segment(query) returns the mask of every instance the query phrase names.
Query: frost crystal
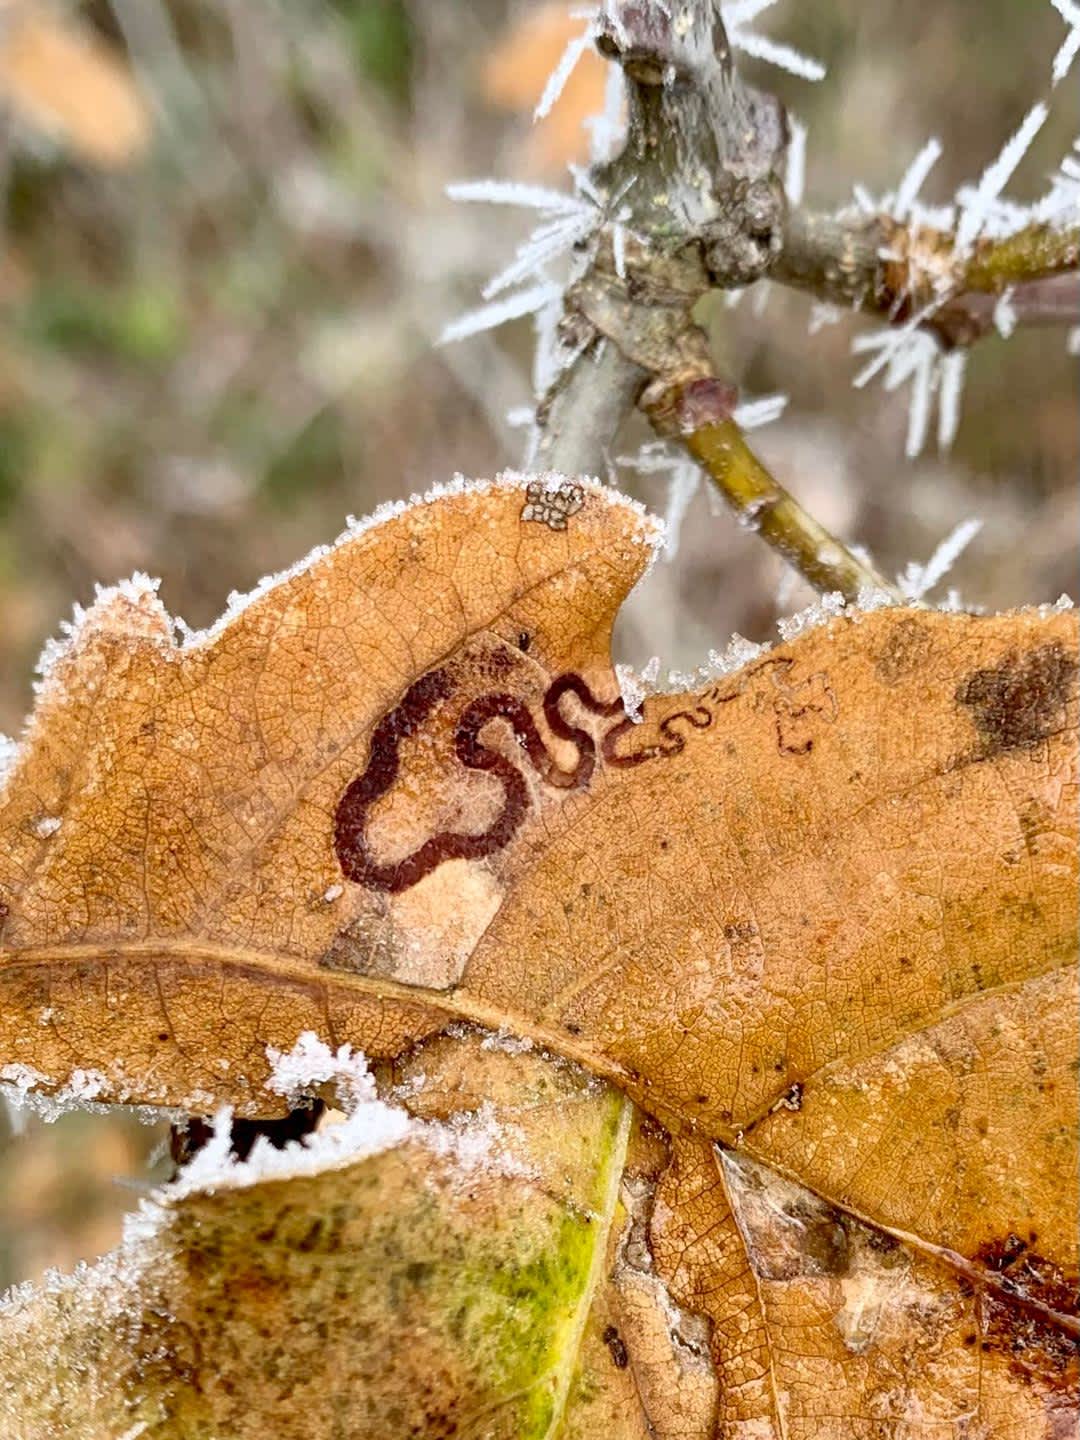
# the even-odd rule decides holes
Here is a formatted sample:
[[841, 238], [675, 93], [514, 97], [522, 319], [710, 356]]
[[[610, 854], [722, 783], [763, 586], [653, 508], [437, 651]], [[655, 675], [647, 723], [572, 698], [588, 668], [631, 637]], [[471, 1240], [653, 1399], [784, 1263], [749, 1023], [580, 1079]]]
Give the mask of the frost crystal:
[[957, 350], [942, 357], [940, 361], [940, 388], [938, 424], [938, 448], [940, 453], [947, 453], [953, 444], [959, 425], [961, 399], [966, 375], [967, 355], [964, 350]]
[[285, 1097], [294, 1105], [304, 1097], [312, 1095], [320, 1086], [334, 1082], [345, 1100], [358, 1104], [375, 1098], [375, 1087], [364, 1056], [345, 1043], [334, 1052], [311, 1031], [301, 1033], [291, 1051], [283, 1052], [268, 1046], [266, 1053], [272, 1070], [266, 1084], [269, 1090]]
[[811, 336], [815, 335], [825, 328], [838, 323], [844, 317], [845, 313], [840, 307], [830, 302], [820, 302], [816, 301], [812, 303], [808, 324], [808, 332]]
[[772, 7], [776, 0], [730, 0], [721, 8], [731, 47], [755, 58], [783, 69], [796, 76], [811, 81], [819, 81], [826, 77], [826, 67], [816, 60], [801, 53], [790, 46], [776, 42], [748, 28], [759, 14]]
[[617, 464], [634, 470], [643, 475], [664, 475], [668, 477], [667, 502], [664, 517], [664, 559], [669, 562], [675, 557], [678, 551], [683, 520], [700, 483], [701, 473], [696, 463], [684, 453], [661, 441], [652, 441], [642, 445], [637, 454], [617, 456]]
[[160, 580], [137, 571], [132, 577], [110, 586], [95, 585], [94, 600], [88, 609], [77, 603], [73, 607], [72, 620], [60, 622], [60, 637], [52, 637], [46, 641], [36, 666], [38, 678], [35, 682], [34, 689], [39, 698], [46, 694], [56, 665], [68, 655], [82, 633], [89, 617], [96, 611], [108, 608], [119, 599], [142, 609], [148, 604], [160, 606], [157, 596]]
[[0, 787], [3, 786], [14, 767], [18, 756], [19, 746], [16, 740], [4, 734], [0, 734]]
[[597, 214], [590, 210], [580, 215], [560, 216], [536, 228], [517, 250], [513, 260], [484, 286], [483, 297], [488, 299], [527, 280], [546, 277], [545, 267], [571, 251], [597, 227]]
[[761, 644], [750, 641], [735, 631], [723, 651], [709, 650], [708, 657], [707, 678], [721, 677], [741, 668], [763, 654], [770, 648], [768, 644]]
[[534, 1041], [527, 1037], [521, 1037], [506, 1029], [488, 1034], [481, 1042], [481, 1049], [488, 1051], [497, 1051], [513, 1055], [531, 1053], [535, 1047]]
[[542, 220], [517, 250], [512, 261], [485, 285], [482, 295], [489, 300], [504, 291], [525, 283], [528, 287], [506, 297], [503, 301], [470, 312], [448, 325], [440, 337], [441, 344], [458, 340], [559, 302], [562, 290], [551, 278], [546, 267], [560, 260], [593, 234], [601, 226], [603, 200], [583, 172], [572, 170], [576, 193], [570, 194], [531, 184], [486, 180], [454, 183], [447, 187], [447, 194], [457, 201], [506, 205], [538, 211]]
[[581, 58], [593, 41], [593, 26], [590, 22], [582, 33], [570, 39], [545, 85], [543, 92], [534, 112], [534, 122], [547, 116], [559, 98], [566, 84]]
[[447, 324], [438, 337], [438, 344], [443, 345], [452, 343], [500, 326], [514, 319], [541, 311], [554, 300], [561, 300], [561, 289], [555, 283], [545, 281], [509, 296], [495, 303], [474, 309]]
[[993, 320], [995, 327], [1002, 338], [1008, 339], [1016, 328], [1018, 317], [1012, 302], [1015, 287], [1009, 287], [1000, 296], [995, 306], [993, 314]]
[[[114, 1079], [97, 1070], [75, 1069], [65, 1086], [50, 1090], [54, 1079], [23, 1063], [10, 1063], [0, 1068], [0, 1091], [11, 1112], [31, 1111], [49, 1125], [74, 1109], [100, 1113], [122, 1106], [126, 1092], [122, 1080]], [[124, 1107], [144, 1123], [154, 1124], [176, 1116], [176, 1111], [148, 1106]], [[50, 1023], [53, 1013], [46, 1007], [39, 1016], [40, 1024]]]
[[365, 1057], [344, 1044], [334, 1052], [312, 1032], [303, 1032], [290, 1052], [284, 1053], [268, 1046], [266, 1054], [272, 1069], [266, 1088], [296, 1103], [325, 1084], [333, 1083], [346, 1111], [340, 1123], [327, 1125], [306, 1138], [277, 1150], [263, 1135], [258, 1137], [246, 1161], [237, 1160], [231, 1152], [232, 1107], [221, 1107], [213, 1118], [211, 1138], [163, 1193], [166, 1198], [177, 1199], [195, 1192], [212, 1192], [224, 1188], [244, 1188], [268, 1179], [283, 1179], [341, 1168], [400, 1144], [409, 1134], [413, 1123], [407, 1113], [378, 1099]]
[[641, 707], [646, 696], [656, 692], [659, 670], [659, 657], [654, 655], [641, 672], [635, 671], [633, 667], [625, 664], [615, 664], [615, 672], [626, 715], [635, 723], [641, 723]]
[[1049, 112], [1045, 104], [1039, 102], [1031, 109], [1018, 130], [1004, 146], [995, 160], [984, 172], [978, 184], [962, 203], [956, 237], [956, 248], [959, 253], [965, 253], [982, 232], [991, 217], [994, 203], [998, 198], [1046, 120]]
[[760, 428], [780, 418], [787, 407], [788, 397], [782, 394], [775, 394], [744, 402], [736, 407], [733, 413], [733, 418], [740, 427], [747, 430]]
[[1080, 6], [1073, 0], [1050, 0], [1069, 28], [1068, 33], [1055, 56], [1052, 67], [1052, 81], [1055, 86], [1068, 74], [1080, 50]]
[[802, 201], [805, 189], [806, 159], [808, 132], [806, 125], [789, 113], [788, 119], [790, 131], [790, 139], [786, 159], [784, 187], [789, 204], [793, 206], [797, 205]]
[[[266, 1087], [295, 1103], [332, 1083], [344, 1110], [307, 1137], [278, 1149], [260, 1135], [246, 1160], [238, 1161], [232, 1152], [233, 1109], [222, 1106], [213, 1119], [210, 1138], [172, 1183], [159, 1192], [159, 1200], [170, 1203], [189, 1194], [249, 1187], [267, 1180], [279, 1180], [342, 1168], [408, 1141], [419, 1143], [465, 1172], [482, 1168], [523, 1177], [533, 1172], [516, 1158], [510, 1146], [520, 1135], [513, 1126], [500, 1126], [491, 1102], [440, 1123], [416, 1120], [404, 1109], [379, 1099], [365, 1057], [346, 1044], [333, 1051], [312, 1032], [303, 1032], [289, 1052], [266, 1049], [272, 1071]], [[489, 1047], [522, 1054], [532, 1045], [500, 1032], [484, 1042]], [[422, 1089], [422, 1077], [412, 1088]]]
[[593, 163], [601, 163], [611, 158], [625, 135], [624, 109], [625, 105], [625, 88], [622, 70], [618, 65], [610, 64], [607, 69], [603, 110], [597, 115], [587, 118], [584, 123], [590, 135], [590, 152]]
[[905, 599], [919, 601], [938, 585], [950, 571], [962, 553], [981, 530], [983, 521], [976, 519], [969, 519], [960, 523], [939, 544], [926, 564], [922, 565], [916, 562], [909, 562], [904, 572], [897, 579], [898, 587]]
[[842, 593], [838, 591], [823, 593], [817, 601], [791, 617], [777, 619], [777, 627], [782, 639], [786, 642], [793, 640], [807, 631], [822, 625], [845, 611], [845, 602]]
[[584, 207], [578, 197], [545, 187], [521, 182], [504, 182], [491, 179], [484, 179], [475, 181], [453, 182], [446, 187], [446, 195], [457, 202], [499, 204], [519, 208], [530, 208], [543, 212], [560, 213], [569, 215], [580, 213]]
[[700, 485], [701, 473], [694, 461], [686, 460], [671, 470], [664, 519], [667, 542], [663, 558], [669, 563], [676, 558], [682, 531], [682, 526], [692, 500]]
[[913, 160], [899, 183], [890, 212], [895, 219], [901, 220], [907, 217], [919, 195], [930, 172], [943, 153], [942, 143], [935, 137], [931, 137]]
[[[264, 577], [250, 592], [230, 594], [225, 613], [206, 630], [186, 632], [183, 649], [199, 648], [213, 640], [253, 603], [278, 587], [305, 573], [334, 550], [363, 536], [410, 510], [448, 496], [504, 490], [523, 491], [537, 480], [536, 474], [505, 470], [493, 479], [471, 480], [459, 475], [451, 482], [434, 485], [424, 494], [414, 494], [408, 499], [385, 502], [364, 518], [348, 517], [345, 529], [332, 544], [318, 546], [287, 569]], [[635, 539], [656, 551], [663, 542], [662, 524], [638, 502], [596, 479], [575, 476], [574, 483], [596, 499], [634, 511], [639, 522]], [[552, 488], [564, 477], [548, 476], [547, 480]]]
[[854, 352], [872, 353], [873, 357], [853, 381], [859, 389], [884, 368], [886, 389], [892, 391], [909, 381], [912, 385], [906, 446], [907, 457], [912, 458], [921, 453], [926, 441], [934, 396], [941, 388], [942, 398], [939, 440], [944, 447], [951, 443], [959, 413], [959, 398], [964, 376], [963, 366], [945, 365], [955, 357], [944, 356], [934, 336], [918, 328], [928, 312], [923, 310], [901, 329], [882, 328], [867, 335], [856, 337], [851, 346]]

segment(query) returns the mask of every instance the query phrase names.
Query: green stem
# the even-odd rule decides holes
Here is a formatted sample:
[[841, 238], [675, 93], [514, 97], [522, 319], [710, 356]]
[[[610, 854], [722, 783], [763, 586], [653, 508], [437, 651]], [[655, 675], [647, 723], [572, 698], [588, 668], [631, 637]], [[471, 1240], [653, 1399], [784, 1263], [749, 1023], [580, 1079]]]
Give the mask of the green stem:
[[1004, 238], [985, 241], [977, 245], [962, 274], [962, 288], [969, 291], [997, 293], [1012, 285], [1023, 284], [1074, 270], [1080, 265], [1080, 225], [1063, 230], [1044, 225], [1034, 225]]
[[852, 218], [797, 211], [788, 216], [782, 252], [769, 278], [822, 299], [902, 324], [931, 303], [938, 306], [924, 323], [948, 345], [969, 344], [992, 328], [992, 309], [985, 299], [1014, 288], [1013, 305], [1020, 323], [1077, 323], [1072, 293], [1063, 291], [1052, 314], [1046, 307], [1046, 282], [1076, 275], [1080, 269], [1080, 225], [1062, 229], [1043, 224], [1031, 225], [1007, 237], [977, 241], [968, 257], [956, 257], [953, 233], [927, 228], [915, 230], [886, 216]]
[[754, 530], [821, 593], [839, 591], [847, 602], [857, 602], [871, 592], [885, 592], [893, 599], [901, 598], [869, 562], [858, 557], [808, 513], [754, 455], [728, 410], [733, 400], [731, 389], [713, 378], [659, 390], [643, 397], [643, 407], [660, 435], [679, 441], [705, 472], [745, 526]]

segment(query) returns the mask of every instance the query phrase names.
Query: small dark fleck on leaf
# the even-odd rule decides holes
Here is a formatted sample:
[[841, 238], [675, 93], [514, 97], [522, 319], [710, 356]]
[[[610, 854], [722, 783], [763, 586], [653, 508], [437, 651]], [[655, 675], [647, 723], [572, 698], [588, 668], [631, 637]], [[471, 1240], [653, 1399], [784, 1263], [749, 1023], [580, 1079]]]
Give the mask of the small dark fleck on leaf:
[[614, 1325], [607, 1325], [602, 1334], [602, 1338], [609, 1350], [614, 1364], [619, 1370], [627, 1368], [629, 1357], [625, 1344], [622, 1340], [617, 1329]]

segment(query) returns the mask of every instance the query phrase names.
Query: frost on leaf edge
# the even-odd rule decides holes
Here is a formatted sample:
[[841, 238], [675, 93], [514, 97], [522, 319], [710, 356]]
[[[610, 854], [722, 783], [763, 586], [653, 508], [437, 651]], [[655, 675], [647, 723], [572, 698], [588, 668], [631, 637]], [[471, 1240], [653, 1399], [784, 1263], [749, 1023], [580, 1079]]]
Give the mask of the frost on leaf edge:
[[[69, 656], [92, 618], [120, 599], [141, 610], [146, 618], [156, 621], [162, 637], [173, 636], [173, 644], [163, 647], [165, 653], [180, 656], [215, 642], [253, 603], [308, 571], [333, 552], [409, 512], [448, 498], [504, 491], [524, 491], [539, 480], [550, 491], [570, 482], [614, 507], [621, 507], [638, 520], [633, 540], [650, 548], [648, 570], [664, 545], [664, 522], [638, 501], [596, 477], [563, 475], [553, 472], [527, 472], [506, 469], [493, 478], [469, 479], [458, 473], [451, 481], [436, 483], [425, 492], [381, 503], [366, 517], [347, 516], [345, 527], [332, 542], [320, 544], [289, 566], [265, 576], [246, 592], [232, 591], [220, 616], [208, 628], [191, 630], [180, 617], [171, 617], [159, 595], [160, 580], [138, 570], [129, 578], [108, 586], [97, 585], [93, 602], [87, 607], [76, 601], [70, 620], [61, 621], [59, 633], [46, 641], [36, 665], [35, 696], [39, 703], [50, 695], [51, 679], [59, 663]], [[33, 722], [33, 713], [26, 719], [19, 741], [0, 735], [0, 796], [14, 771]]]

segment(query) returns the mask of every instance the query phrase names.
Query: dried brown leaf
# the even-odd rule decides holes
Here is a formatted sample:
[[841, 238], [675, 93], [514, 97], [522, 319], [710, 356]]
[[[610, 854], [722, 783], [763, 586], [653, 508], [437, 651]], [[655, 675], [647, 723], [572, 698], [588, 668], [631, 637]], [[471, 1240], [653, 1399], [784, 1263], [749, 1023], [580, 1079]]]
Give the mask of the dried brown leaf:
[[[456, 1019], [507, 1031], [558, 1052], [623, 1090], [668, 1129], [672, 1149], [630, 1168], [624, 1186], [643, 1262], [613, 1290], [639, 1336], [663, 1294], [706, 1324], [724, 1437], [952, 1433], [1036, 1435], [1075, 1414], [1076, 1271], [1076, 618], [1038, 609], [990, 618], [901, 608], [838, 617], [692, 693], [650, 697], [638, 725], [622, 714], [608, 656], [613, 615], [646, 562], [653, 533], [644, 516], [600, 486], [555, 486], [542, 507], [514, 481], [452, 493], [366, 529], [268, 590], [209, 637], [179, 648], [153, 592], [135, 586], [100, 599], [52, 667], [1, 807], [0, 1073], [19, 1081], [206, 1110], [223, 1101], [266, 1114], [267, 1047], [288, 1049], [303, 1029], [389, 1059]], [[595, 1348], [612, 1324], [642, 1396], [651, 1384], [687, 1400], [686, 1434], [711, 1402], [677, 1367], [699, 1344], [665, 1321], [637, 1360], [613, 1320], [582, 1335]], [[463, 1061], [453, 1089], [482, 1088]]]

